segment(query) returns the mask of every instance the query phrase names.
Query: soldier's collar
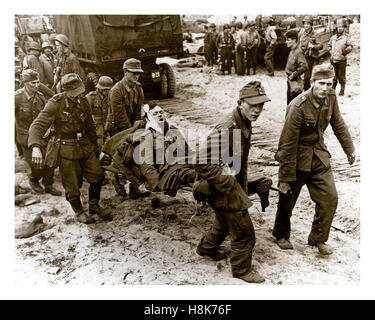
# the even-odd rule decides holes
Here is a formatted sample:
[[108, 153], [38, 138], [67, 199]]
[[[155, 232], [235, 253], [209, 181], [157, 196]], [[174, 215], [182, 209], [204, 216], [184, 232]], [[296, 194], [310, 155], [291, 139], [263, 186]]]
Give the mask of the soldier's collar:
[[321, 101], [321, 103], [319, 103], [319, 101], [314, 97], [313, 93], [313, 89], [311, 87], [309, 90], [310, 92], [308, 93], [310, 101], [316, 109], [317, 109], [326, 104], [327, 104], [327, 97]]
[[239, 107], [238, 107], [233, 111], [233, 115], [236, 123], [237, 123], [241, 130], [243, 134], [246, 138], [248, 138], [250, 134], [251, 124], [251, 122], [244, 119], [243, 118], [240, 111]]

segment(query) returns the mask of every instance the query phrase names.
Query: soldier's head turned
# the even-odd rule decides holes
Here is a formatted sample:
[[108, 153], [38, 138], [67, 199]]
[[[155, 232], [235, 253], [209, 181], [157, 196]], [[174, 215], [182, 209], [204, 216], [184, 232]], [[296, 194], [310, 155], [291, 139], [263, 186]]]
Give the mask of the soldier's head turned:
[[100, 92], [105, 95], [108, 95], [109, 90], [113, 87], [113, 81], [110, 77], [106, 76], [101, 76], [99, 79], [97, 84], [96, 87], [98, 90]]
[[75, 98], [85, 92], [85, 87], [81, 79], [78, 74], [73, 73], [69, 73], [64, 75], [61, 80], [61, 85], [64, 92], [66, 92], [67, 96]]
[[285, 35], [286, 39], [286, 43], [289, 48], [293, 48], [297, 45], [298, 41], [298, 34], [297, 30], [293, 29], [289, 30], [288, 30]]
[[26, 91], [32, 94], [36, 92], [38, 90], [39, 82], [39, 73], [36, 71], [32, 69], [27, 69], [21, 72], [21, 79], [25, 87]]
[[56, 47], [59, 52], [65, 52], [69, 51], [70, 46], [70, 42], [67, 36], [63, 34], [60, 34], [56, 35], [54, 40], [55, 42]]
[[256, 121], [263, 109], [264, 102], [272, 101], [268, 97], [260, 81], [252, 81], [248, 83], [240, 90], [238, 103], [242, 116], [250, 121]]
[[133, 83], [138, 81], [140, 74], [144, 72], [141, 67], [141, 61], [137, 59], [134, 58], [130, 58], [126, 60], [123, 65], [123, 72], [124, 70], [125, 77], [129, 82]]

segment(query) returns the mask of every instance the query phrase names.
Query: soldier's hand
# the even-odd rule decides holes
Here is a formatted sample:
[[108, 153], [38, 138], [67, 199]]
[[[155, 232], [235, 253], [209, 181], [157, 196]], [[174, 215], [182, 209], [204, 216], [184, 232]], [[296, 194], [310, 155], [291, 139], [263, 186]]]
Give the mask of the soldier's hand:
[[32, 163], [39, 168], [42, 168], [43, 164], [43, 156], [41, 151], [39, 147], [33, 147], [32, 152]]
[[348, 154], [347, 156], [348, 162], [351, 166], [355, 161], [355, 153], [351, 153], [353, 154]]
[[287, 193], [291, 192], [291, 188], [289, 184], [290, 183], [284, 182], [280, 182], [279, 185], [279, 191], [284, 194], [289, 194]]

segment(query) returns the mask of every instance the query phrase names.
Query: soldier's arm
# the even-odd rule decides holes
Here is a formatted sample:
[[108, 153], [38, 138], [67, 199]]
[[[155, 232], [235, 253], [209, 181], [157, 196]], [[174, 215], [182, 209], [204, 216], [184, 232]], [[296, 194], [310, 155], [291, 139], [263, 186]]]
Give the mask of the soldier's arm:
[[299, 140], [300, 129], [302, 121], [302, 111], [300, 107], [293, 105], [289, 105], [289, 109], [279, 141], [279, 145], [277, 154], [279, 163], [279, 180], [283, 182], [290, 182], [296, 180], [296, 175], [297, 153], [298, 148]]
[[339, 141], [344, 151], [347, 155], [350, 154], [354, 153], [355, 150], [353, 142], [351, 136], [339, 109], [336, 95], [332, 94], [331, 97], [335, 100], [334, 102], [332, 115], [330, 121], [331, 126], [335, 135]]
[[122, 104], [122, 100], [121, 93], [117, 90], [111, 90], [110, 93], [110, 102], [113, 114], [113, 118], [116, 125], [120, 131], [124, 130], [130, 127], [131, 127], [130, 121], [128, 118], [127, 113], [125, 109]]
[[347, 37], [347, 38], [344, 49], [343, 50], [343, 55], [345, 56], [351, 52], [353, 48], [353, 47], [349, 39], [349, 37]]
[[55, 120], [58, 109], [58, 105], [50, 99], [44, 108], [34, 120], [29, 129], [28, 147], [30, 148], [37, 147], [41, 148], [43, 144], [43, 136], [47, 130]]
[[298, 77], [304, 73], [307, 69], [308, 67], [307, 62], [305, 58], [305, 57], [302, 52], [299, 52], [297, 56], [297, 62], [298, 66], [296, 70], [296, 74]]
[[85, 123], [84, 122], [85, 128], [85, 133], [90, 141], [92, 143], [93, 143], [97, 150], [99, 150], [98, 148], [96, 130], [95, 125], [93, 121], [91, 109], [88, 102], [86, 98], [83, 98], [82, 104], [83, 102], [85, 105], [86, 112]]
[[137, 106], [134, 111], [134, 121], [141, 120], [141, 111], [144, 101], [144, 94], [141, 86], [140, 86], [136, 89], [138, 90], [139, 98], [138, 98], [139, 100]]

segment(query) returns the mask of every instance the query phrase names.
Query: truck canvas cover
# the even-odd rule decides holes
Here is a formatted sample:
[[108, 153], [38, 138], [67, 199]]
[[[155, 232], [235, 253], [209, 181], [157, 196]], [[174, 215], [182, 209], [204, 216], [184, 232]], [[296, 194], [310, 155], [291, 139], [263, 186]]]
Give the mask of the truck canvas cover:
[[[65, 34], [69, 38], [72, 45], [71, 49], [80, 57], [98, 63], [106, 61], [111, 61], [123, 59], [127, 55], [139, 55], [139, 48], [145, 49], [145, 56], [150, 55], [162, 55], [164, 48], [168, 49], [173, 48], [170, 51], [178, 52], [178, 47], [182, 43], [181, 24], [179, 15], [55, 15], [55, 26], [57, 33]], [[166, 50], [165, 55], [172, 54]], [[172, 47], [176, 44], [176, 50]]]

